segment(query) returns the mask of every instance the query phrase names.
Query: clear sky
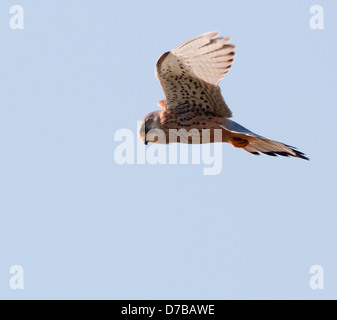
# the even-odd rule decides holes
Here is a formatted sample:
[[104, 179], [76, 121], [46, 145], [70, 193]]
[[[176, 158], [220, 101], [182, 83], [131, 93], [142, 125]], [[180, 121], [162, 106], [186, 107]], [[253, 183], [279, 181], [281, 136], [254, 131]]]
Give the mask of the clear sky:
[[[1, 0], [0, 7], [1, 70], [0, 75], [0, 299], [263, 299], [337, 299], [336, 170], [337, 66], [336, 59], [337, 3], [333, 1], [284, 0], [280, 1], [157, 1]], [[203, 165], [117, 165], [113, 154], [119, 143], [114, 141], [115, 132], [123, 127], [136, 132], [137, 122], [147, 113], [158, 109], [156, 103], [164, 97], [154, 74], [155, 63], [161, 54], [200, 34], [215, 30], [230, 38], [237, 46], [235, 64], [220, 85], [236, 121], [261, 135], [296, 146], [311, 158], [310, 162], [298, 159], [256, 157], [227, 144], [223, 146], [223, 170], [219, 176], [202, 175]], [[10, 277], [9, 268], [18, 264], [24, 268], [24, 290], [12, 290], [9, 285]], [[22, 5], [24, 12], [24, 30], [11, 30], [9, 9], [14, 4]], [[324, 267], [324, 290], [311, 290], [309, 269], [315, 264]], [[324, 30], [312, 30], [309, 25], [311, 6], [317, 4], [324, 8]]]

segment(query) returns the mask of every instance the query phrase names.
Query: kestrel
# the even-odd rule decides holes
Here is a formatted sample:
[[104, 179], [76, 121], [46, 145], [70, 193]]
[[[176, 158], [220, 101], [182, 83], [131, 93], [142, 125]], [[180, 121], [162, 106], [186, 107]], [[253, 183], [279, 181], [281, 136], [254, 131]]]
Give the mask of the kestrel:
[[[254, 133], [235, 122], [229, 119], [233, 114], [225, 102], [218, 84], [231, 67], [233, 62], [235, 46], [230, 44], [230, 38], [219, 37], [219, 32], [210, 32], [197, 37], [184, 43], [172, 51], [163, 54], [159, 59], [156, 65], [156, 74], [164, 92], [165, 100], [157, 102], [162, 110], [153, 112], [145, 116], [140, 126], [139, 137], [143, 142], [162, 143], [179, 142], [189, 143], [204, 143], [225, 142], [230, 143], [235, 147], [240, 148], [255, 155], [262, 153], [271, 156], [290, 156], [309, 160], [305, 155], [294, 147], [268, 139]], [[188, 132], [192, 131], [198, 135], [197, 142], [189, 136], [184, 140], [179, 135], [175, 142], [170, 137], [170, 131], [184, 129]], [[153, 133], [159, 129], [165, 133], [165, 139], [160, 139]], [[208, 139], [204, 139], [203, 132], [209, 131]], [[215, 134], [220, 131], [220, 135]]]

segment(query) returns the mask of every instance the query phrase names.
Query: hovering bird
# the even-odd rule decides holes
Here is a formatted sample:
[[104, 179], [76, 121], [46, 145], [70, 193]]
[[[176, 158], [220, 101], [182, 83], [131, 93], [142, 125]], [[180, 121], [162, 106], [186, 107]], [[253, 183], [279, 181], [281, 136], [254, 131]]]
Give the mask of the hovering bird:
[[[195, 143], [190, 136], [184, 141], [180, 137], [175, 141], [170, 140], [170, 130], [176, 130], [185, 129], [187, 133], [193, 129], [200, 136], [197, 143], [205, 143], [224, 142], [231, 143], [234, 147], [242, 149], [255, 155], [265, 154], [271, 156], [295, 157], [309, 160], [305, 155], [294, 147], [268, 139], [256, 134], [230, 119], [233, 114], [225, 102], [218, 84], [231, 67], [233, 62], [235, 46], [230, 44], [230, 38], [219, 37], [219, 32], [211, 32], [199, 36], [184, 43], [172, 51], [163, 54], [159, 59], [156, 65], [156, 75], [164, 92], [165, 99], [157, 103], [163, 110], [151, 112], [143, 118], [139, 132], [140, 139], [145, 143], [167, 143], [174, 142]], [[159, 129], [165, 133], [165, 140], [160, 139], [151, 133]], [[209, 139], [203, 139], [203, 130], [209, 130]], [[220, 136], [215, 134], [216, 129], [220, 130]]]

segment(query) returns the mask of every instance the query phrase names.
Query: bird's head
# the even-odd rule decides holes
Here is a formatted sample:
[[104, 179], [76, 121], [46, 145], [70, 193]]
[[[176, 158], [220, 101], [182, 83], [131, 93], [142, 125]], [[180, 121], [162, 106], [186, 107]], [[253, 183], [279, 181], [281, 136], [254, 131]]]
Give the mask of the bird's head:
[[148, 142], [155, 143], [158, 138], [155, 129], [161, 129], [160, 115], [160, 111], [156, 111], [151, 113], [150, 113], [144, 117], [140, 124], [139, 129], [138, 136], [139, 134], [139, 139], [146, 144], [148, 144]]

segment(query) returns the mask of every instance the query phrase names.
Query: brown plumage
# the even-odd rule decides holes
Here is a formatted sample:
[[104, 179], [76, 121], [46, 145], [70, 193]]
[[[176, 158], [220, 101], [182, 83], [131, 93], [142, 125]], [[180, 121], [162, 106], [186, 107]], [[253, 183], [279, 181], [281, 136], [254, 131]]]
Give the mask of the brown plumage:
[[[233, 62], [235, 46], [230, 44], [230, 38], [218, 38], [218, 32], [209, 32], [186, 42], [175, 49], [162, 55], [159, 59], [156, 66], [156, 75], [163, 89], [165, 100], [157, 102], [162, 110], [153, 112], [144, 117], [139, 133], [141, 141], [156, 143], [169, 143], [173, 142], [188, 143], [204, 143], [227, 142], [238, 148], [241, 148], [257, 156], [260, 152], [272, 156], [276, 155], [297, 157], [309, 160], [304, 154], [298, 151], [293, 147], [271, 140], [267, 139], [252, 132], [231, 120], [232, 113], [223, 98], [218, 84], [231, 67]], [[165, 139], [158, 137], [158, 129], [165, 134]], [[173, 134], [176, 130], [182, 130], [176, 134]]]

